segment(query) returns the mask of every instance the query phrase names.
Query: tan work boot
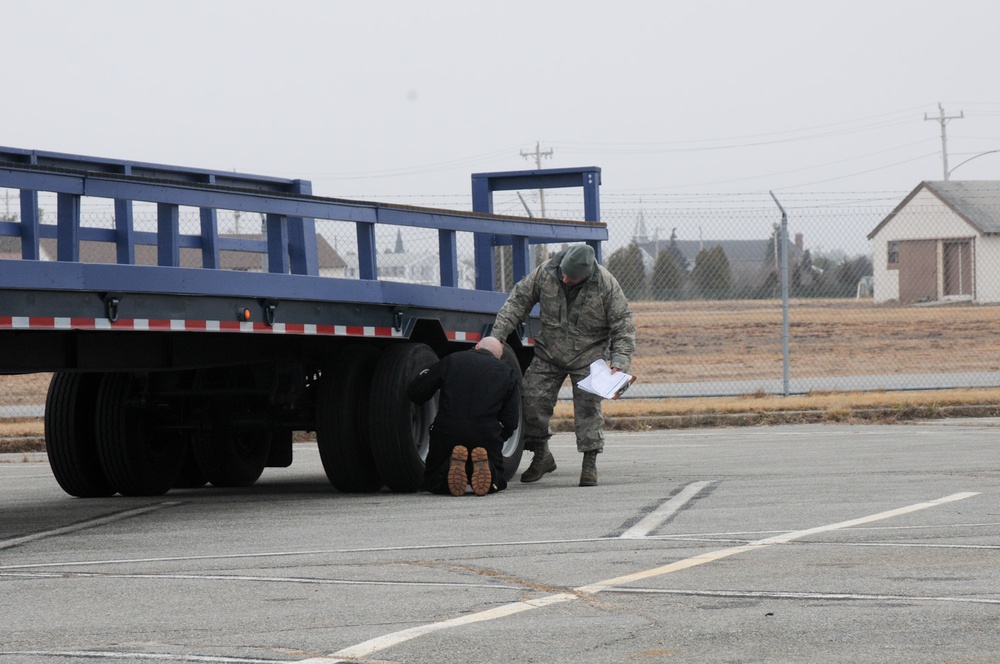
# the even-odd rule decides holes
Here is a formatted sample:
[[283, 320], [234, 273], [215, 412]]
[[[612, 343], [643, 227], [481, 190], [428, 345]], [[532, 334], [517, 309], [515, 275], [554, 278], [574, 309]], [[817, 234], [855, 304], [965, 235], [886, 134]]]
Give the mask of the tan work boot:
[[487, 451], [481, 447], [477, 447], [471, 450], [471, 459], [473, 463], [473, 469], [469, 481], [472, 487], [474, 493], [478, 496], [483, 496], [487, 494], [492, 487], [492, 474], [489, 467]]
[[537, 481], [545, 474], [555, 471], [557, 467], [553, 455], [547, 451], [543, 454], [536, 452], [528, 468], [522, 475], [520, 479], [521, 483], [528, 483]]
[[467, 447], [460, 445], [456, 445], [453, 449], [447, 476], [448, 485], [450, 493], [454, 496], [461, 496], [465, 494], [469, 481], [466, 468], [469, 453]]
[[597, 451], [584, 452], [584, 457], [582, 467], [579, 486], [596, 486], [598, 483], [596, 464]]

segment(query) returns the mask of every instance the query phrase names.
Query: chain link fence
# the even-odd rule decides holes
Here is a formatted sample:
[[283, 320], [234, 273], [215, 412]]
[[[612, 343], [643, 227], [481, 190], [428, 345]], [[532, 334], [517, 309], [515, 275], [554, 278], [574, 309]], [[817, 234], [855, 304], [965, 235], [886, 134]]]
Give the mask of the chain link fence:
[[[1000, 287], [995, 282], [998, 237], [989, 232], [1000, 231], [999, 191], [966, 192], [951, 198], [919, 188], [914, 195], [867, 199], [864, 204], [813, 195], [788, 196], [786, 201], [761, 197], [715, 206], [699, 199], [696, 206], [605, 211], [604, 218], [612, 230], [604, 264], [616, 275], [633, 304], [637, 324], [636, 383], [629, 396], [673, 397], [989, 387], [1000, 385], [1000, 306]], [[787, 231], [782, 224], [782, 207], [787, 213]]]
[[[638, 379], [626, 396], [648, 398], [784, 394], [837, 391], [908, 390], [1000, 386], [1000, 272], [991, 262], [1000, 258], [999, 190], [965, 191], [961, 200], [920, 186], [913, 192], [854, 196], [810, 194], [786, 195], [603, 197], [602, 221], [608, 224], [609, 239], [602, 248], [602, 263], [616, 276], [632, 304], [637, 326], [637, 349], [632, 368]], [[379, 279], [433, 284], [440, 283], [436, 232], [431, 229], [379, 226], [376, 237]], [[320, 275], [341, 278], [359, 277], [354, 223], [318, 220]], [[549, 218], [582, 218], [582, 207], [573, 196], [556, 192], [502, 192], [493, 203], [496, 213]], [[40, 417], [50, 375], [0, 376], [0, 417]], [[264, 239], [261, 216], [219, 211], [219, 233], [255, 241]], [[473, 235], [459, 232], [459, 288], [474, 288]], [[266, 270], [260, 254], [226, 250], [220, 257], [222, 270]], [[496, 275], [498, 290], [510, 290], [513, 280], [509, 249], [497, 248]], [[83, 242], [81, 261], [115, 262], [113, 245]], [[135, 230], [156, 232], [156, 212], [135, 208]], [[84, 210], [84, 224], [111, 227], [113, 212]], [[181, 233], [199, 233], [198, 210], [181, 210]], [[564, 247], [532, 244], [531, 267]], [[137, 247], [136, 261], [155, 264], [155, 246]], [[201, 266], [198, 249], [183, 249], [181, 265]], [[43, 259], [55, 258], [54, 240], [43, 240]], [[0, 245], [0, 257], [11, 249]]]

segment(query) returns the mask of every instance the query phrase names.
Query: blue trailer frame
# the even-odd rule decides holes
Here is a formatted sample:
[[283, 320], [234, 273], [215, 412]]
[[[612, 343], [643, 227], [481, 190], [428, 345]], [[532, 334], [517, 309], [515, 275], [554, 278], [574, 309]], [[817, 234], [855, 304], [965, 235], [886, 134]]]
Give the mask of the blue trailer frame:
[[[46, 407], [47, 448], [56, 480], [74, 496], [157, 495], [175, 486], [185, 460], [193, 456], [210, 483], [226, 486], [249, 486], [266, 466], [291, 464], [293, 430], [315, 431], [324, 465], [333, 485], [344, 491], [414, 490], [419, 486], [434, 404], [415, 406], [405, 394], [408, 381], [440, 356], [469, 347], [487, 334], [507, 295], [494, 286], [494, 247], [511, 246], [515, 279], [528, 272], [530, 244], [583, 241], [598, 250], [608, 231], [599, 221], [600, 170], [592, 167], [472, 175], [473, 211], [468, 212], [315, 196], [308, 181], [0, 147], [0, 189], [18, 189], [19, 219], [0, 219], [0, 240], [15, 238], [20, 255], [0, 257], [0, 373], [54, 372]], [[381, 224], [435, 230], [437, 235], [440, 284], [430, 285], [379, 280], [376, 229]], [[494, 191], [581, 186], [586, 220], [564, 221], [491, 214]], [[354, 224], [359, 279], [320, 275], [317, 219]], [[228, 236], [219, 230], [219, 211], [261, 214], [264, 239]], [[473, 235], [476, 288], [459, 288], [459, 232]], [[524, 368], [531, 356], [531, 322], [510, 338], [504, 361]], [[113, 202], [114, 216], [107, 228], [82, 224], [83, 210], [93, 198]], [[261, 273], [222, 268], [222, 251], [260, 255]], [[81, 249], [91, 242], [114, 246], [114, 262], [86, 262]], [[155, 207], [156, 231], [136, 230], [135, 205]], [[507, 441], [503, 452], [510, 474], [516, 469], [523, 445], [518, 434]], [[38, 211], [41, 193], [56, 201], [55, 223], [44, 222]], [[198, 209], [198, 233], [182, 232], [181, 208]], [[136, 247], [155, 247], [155, 265], [139, 264]], [[55, 240], [54, 260], [43, 260], [43, 241]], [[352, 378], [348, 390], [329, 377], [343, 373]], [[201, 266], [181, 264], [193, 252]], [[362, 411], [371, 413], [363, 426], [354, 421]]]
[[[596, 246], [607, 237], [607, 228], [598, 220], [597, 195], [599, 168], [479, 174], [472, 175], [474, 212], [465, 212], [312, 196], [310, 182], [251, 175], [6, 148], [0, 148], [0, 188], [20, 189], [20, 220], [0, 222], [0, 236], [19, 237], [24, 261], [39, 261], [41, 238], [57, 238], [58, 259], [39, 270], [30, 262], [18, 263], [17, 271], [6, 261], [0, 261], [0, 288], [36, 288], [43, 284], [63, 290], [89, 289], [116, 290], [124, 283], [138, 292], [183, 292], [202, 295], [219, 294], [294, 298], [303, 297], [386, 304], [419, 304], [428, 300], [427, 286], [378, 282], [375, 226], [385, 224], [438, 229], [442, 287], [432, 294], [439, 307], [485, 311], [496, 306], [498, 298], [493, 292], [493, 260], [488, 248], [505, 244], [515, 245], [515, 272], [519, 278], [526, 272], [528, 243], [586, 241]], [[588, 217], [582, 223], [492, 215], [490, 193], [497, 189], [583, 186]], [[315, 280], [294, 278], [318, 276], [315, 219], [350, 221], [356, 225], [360, 281], [376, 283], [322, 284]], [[268, 275], [213, 275], [178, 267], [181, 247], [201, 249], [204, 269], [218, 269], [221, 250], [267, 253]], [[216, 216], [219, 209], [264, 214], [267, 220], [267, 242], [220, 237]], [[457, 231], [473, 231], [476, 237], [477, 289], [488, 293], [462, 294], [444, 290], [457, 287]], [[114, 200], [115, 229], [82, 228], [80, 218], [82, 197]], [[117, 266], [78, 264], [80, 242], [86, 240], [114, 243], [117, 250]], [[157, 204], [157, 232], [138, 232], [133, 229], [131, 209], [134, 200]], [[58, 194], [57, 224], [42, 224], [37, 212], [39, 191]], [[177, 216], [181, 205], [200, 208], [201, 234], [181, 234]], [[136, 244], [157, 245], [158, 267], [176, 268], [165, 272], [135, 265], [134, 252]]]

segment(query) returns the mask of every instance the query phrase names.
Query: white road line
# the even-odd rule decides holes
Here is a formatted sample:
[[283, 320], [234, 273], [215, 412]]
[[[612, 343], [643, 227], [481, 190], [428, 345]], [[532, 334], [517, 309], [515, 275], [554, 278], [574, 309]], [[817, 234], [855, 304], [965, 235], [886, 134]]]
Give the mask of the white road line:
[[964, 492], [867, 516], [803, 530], [789, 532], [755, 541], [748, 544], [706, 553], [658, 567], [576, 588], [569, 592], [556, 594], [532, 600], [517, 602], [439, 622], [419, 626], [374, 638], [338, 651], [327, 657], [303, 660], [298, 664], [328, 662], [330, 658], [362, 658], [420, 636], [454, 627], [501, 618], [534, 609], [578, 599], [623, 585], [691, 568], [742, 553], [764, 549], [774, 545], [787, 543], [801, 538], [895, 517], [975, 496], [979, 492]]
[[703, 481], [693, 483], [687, 486], [674, 496], [658, 507], [620, 535], [620, 539], [642, 539], [659, 527], [669, 518], [678, 511], [703, 489], [708, 486], [711, 482]]
[[[954, 544], [932, 543], [888, 542], [834, 542], [832, 543], [823, 543], [823, 546], [846, 547], [870, 547], [893, 548], [949, 549], [990, 550], [1000, 550], [1000, 544]], [[646, 541], [656, 541], [694, 543], [734, 543], [738, 542], [749, 543], [746, 539], [724, 538], [705, 538], [658, 536], [651, 536], [643, 539]]]
[[72, 525], [39, 532], [24, 536], [0, 541], [0, 550], [20, 545], [25, 543], [94, 527], [172, 506], [180, 504], [176, 502], [165, 502], [154, 505], [125, 511], [114, 514], [77, 523]]
[[732, 598], [829, 600], [882, 601], [927, 602], [945, 602], [987, 604], [1000, 604], [1000, 599], [965, 597], [873, 594], [760, 591], [693, 590], [641, 588], [616, 588], [606, 591], [615, 594], [658, 594], [688, 596]]
[[[435, 623], [418, 626], [373, 639], [339, 651], [328, 657], [360, 658], [412, 639], [431, 633], [454, 627], [506, 617], [525, 611], [578, 599], [577, 595], [565, 592], [536, 599], [517, 602], [487, 610]], [[325, 658], [306, 660], [304, 662], [318, 662], [329, 661]]]
[[[658, 535], [648, 537], [652, 539], [662, 539], [666, 540], [677, 539], [684, 540], [689, 538], [711, 540], [711, 538], [739, 539], [748, 540], [753, 536], [777, 534], [786, 531], [768, 530], [760, 531], [732, 531], [689, 533], [677, 533], [669, 535]], [[992, 531], [1000, 527], [1000, 522], [968, 522], [960, 523], [891, 526], [883, 525], [855, 529], [861, 531], [884, 531], [903, 530], [907, 531], [928, 530], [939, 530], [945, 528], [988, 528]]]

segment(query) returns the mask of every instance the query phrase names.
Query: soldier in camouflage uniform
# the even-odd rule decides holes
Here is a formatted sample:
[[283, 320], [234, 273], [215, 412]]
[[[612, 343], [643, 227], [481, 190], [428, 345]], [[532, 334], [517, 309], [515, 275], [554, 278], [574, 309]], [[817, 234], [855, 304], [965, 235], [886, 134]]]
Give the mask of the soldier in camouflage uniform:
[[593, 248], [585, 244], [576, 244], [554, 256], [518, 282], [498, 314], [491, 334], [503, 341], [527, 316], [533, 306], [539, 303], [541, 330], [535, 338], [534, 357], [524, 376], [522, 390], [525, 448], [534, 452], [530, 466], [521, 476], [521, 482], [534, 482], [557, 467], [548, 445], [551, 434], [549, 424], [560, 389], [568, 375], [573, 385], [574, 419], [578, 451], [584, 454], [580, 486], [597, 485], [596, 455], [604, 449], [601, 397], [579, 389], [576, 384], [589, 374], [589, 364], [600, 358], [609, 359], [612, 371], [628, 371], [635, 345], [635, 327], [627, 299], [615, 277], [596, 261]]

